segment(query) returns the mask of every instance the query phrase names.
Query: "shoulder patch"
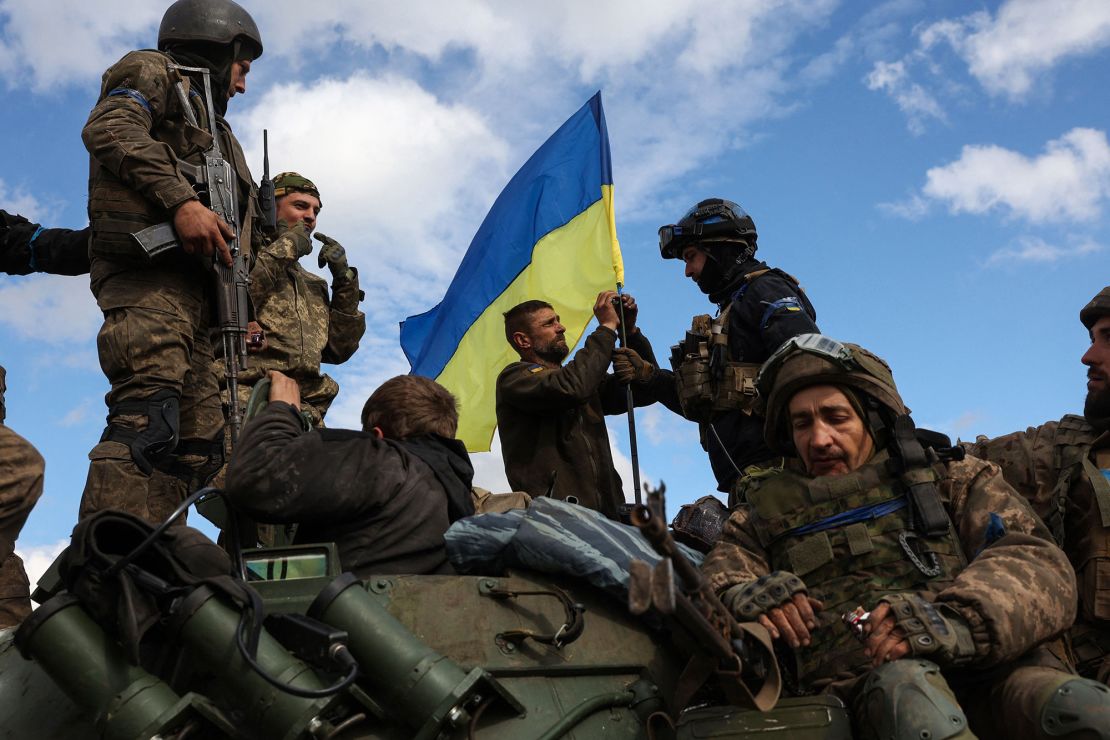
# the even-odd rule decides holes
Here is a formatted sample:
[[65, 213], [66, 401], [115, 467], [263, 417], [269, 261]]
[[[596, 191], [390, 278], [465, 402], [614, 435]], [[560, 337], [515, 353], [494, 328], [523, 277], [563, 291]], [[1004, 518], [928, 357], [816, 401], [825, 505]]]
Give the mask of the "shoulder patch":
[[530, 373], [538, 373], [540, 372], [545, 368], [541, 365], [536, 364], [532, 364], [527, 366], [526, 370]]
[[766, 308], [760, 323], [760, 329], [766, 329], [773, 317], [780, 312], [793, 313], [797, 313], [802, 311], [802, 307], [798, 298], [794, 296], [788, 296], [769, 303]]

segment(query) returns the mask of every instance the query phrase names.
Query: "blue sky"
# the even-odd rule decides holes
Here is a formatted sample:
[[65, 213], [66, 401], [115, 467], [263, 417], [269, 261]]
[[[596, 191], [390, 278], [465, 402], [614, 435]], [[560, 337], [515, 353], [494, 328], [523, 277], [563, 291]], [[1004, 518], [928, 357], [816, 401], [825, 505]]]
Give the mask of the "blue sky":
[[[1079, 358], [1088, 343], [1077, 310], [1110, 279], [1110, 143], [1110, 5], [1103, 0], [916, 1], [757, 0], [506, 3], [485, 0], [393, 3], [338, 0], [309, 6], [289, 0], [246, 3], [262, 30], [266, 51], [249, 73], [247, 95], [233, 99], [228, 114], [259, 176], [262, 128], [269, 128], [272, 170], [295, 169], [314, 179], [324, 195], [319, 229], [343, 242], [363, 278], [369, 329], [359, 352], [345, 365], [328, 369], [343, 387], [328, 423], [355, 427], [361, 403], [378, 382], [408, 369], [398, 345], [397, 321], [437, 304], [479, 223], [501, 188], [536, 147], [598, 88], [603, 91], [612, 148], [617, 218], [630, 290], [641, 304], [641, 325], [662, 358], [707, 303], [676, 262], [659, 259], [655, 232], [703, 197], [729, 197], [751, 212], [760, 233], [758, 256], [798, 277], [816, 307], [825, 333], [867, 346], [886, 358], [918, 423], [966, 438], [999, 434], [1081, 410], [1085, 378]], [[83, 227], [88, 161], [79, 137], [104, 69], [130, 49], [153, 46], [163, 5], [143, 0], [0, 0], [1, 132], [0, 205], [54, 226]], [[36, 444], [47, 460], [46, 492], [24, 530], [18, 548], [37, 564], [72, 528], [91, 450], [103, 427], [105, 382], [94, 352], [100, 316], [84, 278], [0, 276], [0, 363], [8, 369], [8, 424]], [[637, 415], [644, 478], [668, 483], [670, 510], [715, 488], [694, 427], [659, 407]], [[475, 456], [479, 485], [505, 490], [500, 458], [496, 453]], [[630, 484], [626, 424], [617, 416], [609, 423], [626, 486]]]

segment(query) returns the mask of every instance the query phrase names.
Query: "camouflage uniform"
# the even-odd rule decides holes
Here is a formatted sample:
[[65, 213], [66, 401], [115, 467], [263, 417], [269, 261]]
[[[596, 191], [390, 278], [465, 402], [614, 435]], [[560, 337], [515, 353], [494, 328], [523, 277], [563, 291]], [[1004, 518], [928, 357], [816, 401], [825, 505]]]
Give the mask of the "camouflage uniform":
[[240, 375], [240, 403], [245, 406], [253, 385], [266, 376], [269, 370], [277, 370], [297, 381], [301, 395], [301, 409], [313, 426], [322, 426], [324, 416], [338, 392], [339, 385], [320, 368], [321, 363], [342, 364], [354, 354], [365, 331], [365, 315], [357, 308], [361, 299], [357, 271], [354, 267], [333, 279], [330, 298], [327, 281], [304, 269], [298, 262], [297, 241], [309, 238], [303, 228], [295, 227], [259, 247], [251, 276], [250, 292], [256, 311], [257, 320], [266, 333], [267, 347], [251, 357], [250, 368]]
[[[942, 462], [931, 453], [923, 464], [898, 468], [887, 449], [881, 449], [862, 467], [840, 476], [807, 476], [800, 461], [790, 460], [784, 468], [750, 469], [739, 485], [744, 502], [734, 510], [719, 541], [702, 565], [712, 587], [727, 602], [730, 587], [745, 588], [776, 571], [787, 571], [805, 580], [809, 595], [823, 602], [811, 645], [782, 652], [801, 693], [824, 692], [836, 694], [850, 704], [861, 732], [881, 734], [891, 705], [905, 714], [899, 687], [910, 682], [937, 707], [947, 708], [945, 737], [966, 737], [969, 730], [992, 736], [1047, 737], [1041, 723], [1060, 687], [1079, 678], [1065, 671], [1059, 656], [1036, 646], [1060, 634], [1075, 619], [1076, 583], [1067, 559], [1025, 501], [1007, 485], [996, 465], [969, 457], [961, 461]], [[951, 622], [943, 633], [957, 641], [950, 654], [914, 648], [918, 653], [873, 670], [863, 646], [841, 622], [841, 615], [859, 605], [872, 610], [881, 599], [916, 593]], [[767, 441], [782, 452], [786, 403], [804, 385], [835, 383], [846, 393], [862, 390], [857, 381], [849, 392], [825, 359], [811, 359], [818, 370], [796, 377], [779, 397], [773, 389], [768, 403]], [[915, 486], [931, 486], [947, 517], [947, 528], [929, 536], [920, 531]], [[908, 419], [887, 369], [884, 397], [877, 382], [863, 392]], [[881, 435], [896, 437], [898, 425], [891, 423]]]
[[[105, 508], [122, 509], [154, 523], [167, 517], [191, 488], [199, 486], [220, 464], [224, 422], [209, 336], [213, 321], [212, 270], [207, 259], [190, 257], [177, 249], [149, 261], [129, 235], [148, 226], [171, 220], [174, 208], [197, 196], [185, 172], [201, 164], [212, 137], [204, 130], [188, 123], [173, 84], [179, 77], [166, 68], [172, 56], [149, 50], [129, 53], [104, 73], [100, 96], [81, 135], [91, 156], [89, 193], [91, 288], [105, 319], [97, 340], [101, 365], [110, 382], [108, 427], [90, 454], [90, 468], [80, 508], [80, 517]], [[223, 153], [236, 172], [242, 248], [249, 249], [256, 190], [239, 144], [221, 115], [214, 115]], [[183, 76], [188, 99], [201, 126], [210, 118], [203, 101], [203, 87]], [[213, 95], [226, 94], [214, 83]]]
[[29, 584], [22, 560], [14, 551], [16, 540], [30, 512], [43, 491], [44, 460], [34, 447], [4, 424], [5, 370], [0, 366], [0, 629], [16, 626], [31, 613]]
[[[1029, 501], [1033, 508], [1047, 523], [1057, 542], [1065, 551], [1078, 576], [1079, 596], [1078, 619], [1068, 635], [1073, 658], [1081, 674], [1110, 684], [1110, 481], [1105, 473], [1110, 467], [1110, 432], [1103, 421], [1094, 425], [1084, 417], [1068, 414], [1061, 419], [992, 439], [982, 436], [964, 446], [971, 454], [997, 464], [1008, 482]], [[1110, 288], [1106, 288], [1085, 310], [1093, 312], [1085, 322], [1090, 327], [1099, 313], [1110, 314]]]

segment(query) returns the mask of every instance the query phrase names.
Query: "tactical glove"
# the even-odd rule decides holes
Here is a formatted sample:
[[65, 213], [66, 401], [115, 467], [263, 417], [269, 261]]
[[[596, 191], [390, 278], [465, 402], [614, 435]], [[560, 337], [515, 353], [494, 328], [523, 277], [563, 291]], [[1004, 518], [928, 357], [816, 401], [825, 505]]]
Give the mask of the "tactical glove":
[[734, 615], [740, 621], [754, 621], [760, 616], [779, 606], [788, 603], [796, 593], [807, 593], [806, 586], [799, 577], [787, 571], [775, 571], [750, 582], [729, 587], [721, 596], [721, 601]]
[[613, 362], [614, 373], [619, 381], [626, 384], [634, 382], [641, 383], [647, 382], [654, 376], [655, 366], [643, 359], [635, 350], [623, 347], [614, 349], [612, 362]]
[[897, 626], [902, 630], [914, 656], [926, 656], [943, 666], [951, 666], [963, 664], [975, 657], [976, 652], [970, 628], [963, 617], [950, 607], [943, 604], [934, 604], [913, 593], [883, 595], [879, 601], [888, 603]]
[[312, 247], [307, 228], [304, 223], [299, 221], [290, 226], [283, 220], [279, 220], [277, 224], [277, 237], [263, 249], [268, 253], [282, 259], [294, 260], [310, 254]]
[[322, 268], [327, 265], [334, 279], [345, 278], [350, 279], [352, 272], [349, 268], [344, 248], [338, 241], [318, 232], [313, 236], [323, 244], [318, 255], [318, 266]]

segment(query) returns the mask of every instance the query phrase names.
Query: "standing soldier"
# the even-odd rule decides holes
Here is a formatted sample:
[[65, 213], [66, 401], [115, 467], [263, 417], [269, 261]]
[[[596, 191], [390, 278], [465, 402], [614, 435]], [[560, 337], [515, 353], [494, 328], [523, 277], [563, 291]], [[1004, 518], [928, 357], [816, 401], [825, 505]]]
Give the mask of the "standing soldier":
[[1034, 509], [1044, 519], [1076, 570], [1079, 586], [1079, 611], [1075, 626], [1068, 632], [1072, 650], [1080, 674], [1110, 684], [1110, 339], [1110, 286], [1104, 288], [1080, 311], [1080, 320], [1089, 332], [1091, 344], [1080, 360], [1087, 368], [1088, 390], [1082, 416], [1067, 414], [1062, 419], [993, 439], [980, 436], [974, 444], [965, 445], [971, 454], [999, 464], [1007, 481], [1031, 502]]
[[[122, 509], [155, 523], [169, 515], [188, 493], [222, 464], [223, 418], [210, 338], [214, 309], [213, 258], [233, 264], [227, 241], [240, 235], [243, 250], [249, 248], [256, 190], [240, 146], [224, 118], [229, 98], [246, 91], [246, 76], [263, 49], [256, 23], [242, 7], [230, 0], [177, 0], [166, 12], [159, 27], [158, 50], [132, 51], [105, 72], [99, 97], [81, 135], [91, 156], [89, 193], [91, 288], [105, 319], [97, 338], [100, 362], [111, 384], [106, 430], [90, 454], [90, 467], [80, 509], [81, 517], [106, 508]], [[200, 200], [196, 187], [203, 176], [204, 155], [212, 145], [211, 130], [217, 132], [219, 148], [233, 169], [231, 188], [236, 197], [239, 234]], [[149, 259], [132, 236], [146, 227], [170, 221], [181, 246]], [[173, 65], [210, 70], [212, 111], [208, 107], [203, 75]]]
[[[700, 201], [675, 224], [660, 227], [660, 252], [664, 259], [682, 259], [686, 273], [720, 310], [716, 318], [697, 316], [684, 342], [672, 350], [677, 400], [660, 399], [673, 410], [680, 405], [683, 416], [699, 423], [702, 439], [721, 492], [730, 492], [744, 468], [772, 456], [762, 439], [763, 420], [753, 412], [756, 375], [760, 366], [784, 341], [799, 334], [817, 332], [814, 307], [793, 277], [756, 259], [757, 233], [753, 219], [735, 202], [715, 198]], [[620, 375], [630, 375], [624, 367], [638, 359], [627, 353], [614, 359], [614, 370]]]
[[322, 205], [319, 191], [310, 180], [294, 172], [284, 172], [274, 178], [277, 218], [284, 228], [280, 235], [257, 249], [257, 260], [252, 270], [250, 291], [259, 323], [266, 334], [266, 345], [252, 356], [250, 369], [240, 376], [240, 404], [245, 405], [253, 385], [275, 369], [296, 381], [300, 390], [300, 406], [302, 414], [312, 427], [322, 426], [324, 416], [339, 390], [338, 384], [328, 375], [321, 373], [320, 363], [342, 364], [354, 354], [365, 331], [365, 317], [358, 307], [363, 295], [359, 287], [357, 269], [348, 265], [344, 249], [337, 241], [318, 232], [315, 237], [323, 243], [318, 258], [319, 267], [327, 265], [332, 275], [330, 298], [327, 282], [303, 268], [298, 261], [312, 251], [310, 238]]
[[32, 445], [5, 425], [5, 370], [0, 366], [0, 629], [18, 626], [31, 612], [29, 582], [21, 559], [14, 551], [16, 540], [31, 510], [43, 491], [44, 460]]

